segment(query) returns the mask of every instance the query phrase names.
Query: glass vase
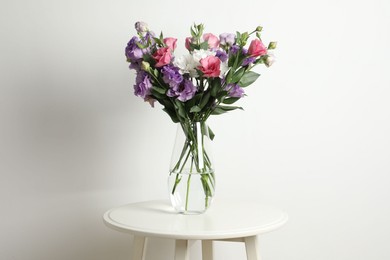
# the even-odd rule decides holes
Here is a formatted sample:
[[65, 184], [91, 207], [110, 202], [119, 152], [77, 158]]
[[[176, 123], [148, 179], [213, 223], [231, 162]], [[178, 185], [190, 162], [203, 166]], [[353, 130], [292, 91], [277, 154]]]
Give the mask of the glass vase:
[[206, 211], [211, 205], [215, 189], [215, 180], [213, 163], [210, 145], [211, 141], [210, 136], [210, 129], [205, 122], [186, 122], [178, 124], [174, 148], [173, 148], [168, 185], [169, 192], [172, 205], [177, 212], [185, 214], [200, 214]]

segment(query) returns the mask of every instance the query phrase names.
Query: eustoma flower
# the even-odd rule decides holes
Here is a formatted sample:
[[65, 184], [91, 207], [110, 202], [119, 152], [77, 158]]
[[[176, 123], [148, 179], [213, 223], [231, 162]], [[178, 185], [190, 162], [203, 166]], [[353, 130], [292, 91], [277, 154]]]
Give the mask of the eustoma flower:
[[125, 54], [128, 60], [133, 62], [139, 60], [143, 58], [143, 54], [144, 54], [141, 48], [138, 47], [137, 43], [141, 42], [139, 41], [141, 40], [137, 37], [135, 36], [131, 38], [131, 39], [128, 43], [125, 49]]
[[193, 98], [195, 94], [197, 89], [190, 80], [184, 80], [183, 84], [173, 87], [168, 90], [167, 95], [171, 97], [177, 97], [177, 99], [183, 102], [187, 101]]
[[166, 39], [165, 37], [164, 42], [168, 48], [172, 51], [174, 51], [176, 48], [177, 40], [176, 38], [169, 37], [167, 38]]
[[228, 90], [228, 95], [231, 97], [235, 97], [240, 98], [244, 96], [244, 92], [243, 88], [242, 88], [237, 84], [228, 84], [226, 87], [227, 92]]
[[211, 33], [207, 33], [203, 35], [203, 39], [208, 42], [208, 45], [210, 49], [213, 49], [218, 48], [219, 44], [219, 40], [218, 37], [217, 37]]
[[183, 80], [183, 76], [179, 73], [179, 68], [175, 67], [172, 65], [167, 65], [163, 67], [161, 71], [163, 75], [163, 81], [168, 84], [169, 84], [170, 87], [175, 87], [179, 85]]
[[199, 70], [203, 72], [203, 76], [206, 77], [218, 77], [220, 74], [220, 64], [221, 62], [219, 58], [214, 56], [208, 56], [208, 57], [201, 59], [200, 62], [201, 66], [198, 67]]
[[248, 50], [248, 54], [249, 52], [250, 56], [255, 57], [261, 56], [267, 54], [267, 49], [264, 45], [261, 40], [257, 39], [253, 39], [255, 40], [252, 40]]
[[153, 55], [153, 59], [157, 62], [155, 66], [157, 67], [161, 67], [170, 63], [171, 61], [172, 56], [171, 51], [169, 47], [165, 47], [157, 50]]
[[187, 54], [182, 56], [174, 60], [173, 64], [178, 67], [181, 74], [189, 74], [190, 77], [197, 77], [198, 75], [198, 71], [197, 73], [196, 69], [199, 64], [199, 62], [195, 61], [193, 56], [189, 53]]
[[134, 94], [144, 99], [148, 99], [147, 98], [150, 94], [150, 90], [152, 86], [151, 79], [150, 81], [150, 76], [144, 71], [139, 71], [137, 74], [136, 80], [136, 84], [134, 86]]
[[186, 37], [185, 42], [185, 46], [187, 50], [190, 50], [191, 49], [192, 37]]
[[223, 45], [232, 46], [235, 42], [236, 37], [235, 34], [229, 33], [224, 33], [220, 35], [220, 44]]
[[148, 25], [144, 22], [137, 22], [135, 25], [136, 31], [139, 33], [143, 33], [148, 31]]

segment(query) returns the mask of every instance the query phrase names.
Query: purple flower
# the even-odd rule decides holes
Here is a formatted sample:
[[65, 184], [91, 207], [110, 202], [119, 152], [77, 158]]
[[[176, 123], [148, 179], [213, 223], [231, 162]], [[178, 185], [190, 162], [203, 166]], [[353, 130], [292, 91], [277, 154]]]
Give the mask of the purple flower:
[[183, 77], [179, 72], [179, 68], [176, 67], [172, 65], [165, 65], [161, 70], [161, 71], [163, 75], [163, 81], [168, 84], [169, 84], [170, 87], [177, 87], [183, 81]]
[[135, 23], [135, 28], [138, 33], [143, 33], [148, 31], [148, 25], [144, 22], [140, 21]]
[[217, 57], [223, 62], [225, 62], [228, 58], [228, 57], [225, 51], [221, 50], [217, 50], [216, 53], [216, 57]]
[[232, 47], [231, 45], [230, 52], [230, 53], [234, 55], [237, 54], [240, 48], [238, 45], [233, 45]]
[[143, 71], [138, 71], [136, 78], [136, 83], [134, 86], [134, 94], [139, 97], [141, 97], [145, 100], [147, 100], [149, 95], [150, 95], [150, 90], [152, 86], [152, 84], [150, 78], [150, 77], [147, 72]]
[[184, 85], [180, 94], [179, 95], [178, 100], [184, 102], [193, 98], [195, 94], [197, 89], [190, 80], [185, 80]]
[[138, 47], [137, 43], [141, 42], [140, 41], [138, 37], [134, 36], [128, 43], [125, 49], [125, 53], [126, 57], [131, 61], [129, 62], [134, 62], [140, 59], [142, 59], [143, 55], [143, 51], [142, 49]]
[[246, 66], [252, 63], [256, 60], [256, 57], [247, 57], [249, 58], [245, 58], [242, 63], [242, 66]]
[[225, 45], [232, 46], [235, 42], [235, 38], [236, 38], [235, 34], [229, 33], [222, 33], [222, 35], [221, 33], [219, 37], [220, 39], [220, 43], [221, 45]]
[[244, 92], [243, 88], [242, 88], [237, 84], [228, 84], [225, 89], [228, 91], [228, 95], [231, 97], [235, 97], [240, 98], [244, 96]]
[[[150, 31], [148, 31], [145, 35], [142, 40], [142, 43], [145, 45], [155, 45], [155, 41], [154, 39], [155, 35], [154, 32]], [[148, 48], [147, 48], [148, 50], [150, 49]]]
[[133, 69], [137, 71], [137, 72], [141, 70], [141, 64], [142, 60], [135, 60], [137, 61], [132, 62], [134, 61], [130, 62], [129, 69]]
[[183, 102], [187, 101], [193, 98], [195, 94], [197, 89], [190, 80], [185, 79], [184, 81], [185, 82], [180, 85], [175, 87], [170, 88], [167, 93], [167, 96], [172, 97], [177, 97], [177, 99]]

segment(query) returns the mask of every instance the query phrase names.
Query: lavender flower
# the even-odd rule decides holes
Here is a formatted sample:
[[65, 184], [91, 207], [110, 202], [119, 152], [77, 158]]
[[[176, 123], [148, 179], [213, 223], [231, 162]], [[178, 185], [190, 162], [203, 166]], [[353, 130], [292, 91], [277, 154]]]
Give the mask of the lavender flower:
[[140, 21], [135, 23], [135, 28], [138, 33], [143, 33], [148, 31], [148, 27], [147, 23]]
[[163, 81], [168, 84], [169, 84], [170, 87], [177, 87], [183, 81], [183, 77], [179, 72], [179, 68], [176, 67], [172, 65], [165, 65], [161, 70], [161, 71], [163, 75]]
[[228, 57], [225, 51], [221, 50], [217, 50], [216, 53], [216, 55], [215, 56], [219, 58], [222, 62], [225, 62], [228, 58]]
[[228, 91], [228, 95], [231, 97], [235, 97], [240, 98], [244, 96], [244, 92], [243, 88], [242, 88], [237, 84], [228, 84], [225, 89]]
[[230, 52], [230, 53], [234, 55], [237, 54], [240, 48], [238, 45], [233, 45], [232, 47], [231, 45]]
[[131, 38], [131, 39], [128, 43], [125, 49], [125, 54], [127, 58], [130, 62], [133, 62], [142, 59], [143, 55], [143, 53], [142, 49], [138, 47], [137, 43], [141, 42], [139, 41], [141, 40], [137, 37], [135, 36]]
[[247, 57], [249, 58], [245, 58], [242, 63], [242, 66], [246, 66], [252, 63], [256, 60], [256, 57]]
[[190, 80], [185, 79], [183, 83], [182, 84], [175, 87], [170, 88], [167, 92], [167, 96], [172, 97], [177, 97], [177, 99], [183, 102], [187, 101], [193, 98], [195, 94], [197, 89]]
[[185, 80], [183, 88], [180, 94], [179, 95], [178, 100], [184, 102], [193, 98], [195, 94], [197, 89], [190, 80]]
[[232, 46], [235, 42], [236, 37], [235, 34], [229, 33], [223, 33], [219, 36], [220, 40], [220, 44], [223, 45], [225, 45]]
[[141, 70], [141, 64], [142, 66], [141, 60], [136, 60], [138, 61], [130, 62], [129, 69], [133, 69], [137, 71], [137, 72]]
[[142, 40], [142, 43], [145, 45], [149, 44], [151, 45], [155, 45], [155, 41], [154, 39], [155, 35], [154, 32], [150, 31], [148, 31], [145, 35]]
[[[244, 59], [242, 63], [242, 66], [246, 66], [252, 63], [256, 60], [256, 57], [248, 57]], [[243, 47], [241, 52], [244, 56], [248, 55], [248, 49], [244, 48]]]
[[136, 83], [134, 86], [134, 94], [139, 97], [141, 97], [145, 100], [147, 100], [149, 95], [150, 95], [150, 90], [152, 86], [152, 84], [150, 78], [150, 77], [147, 72], [143, 71], [138, 71], [137, 74], [136, 79]]

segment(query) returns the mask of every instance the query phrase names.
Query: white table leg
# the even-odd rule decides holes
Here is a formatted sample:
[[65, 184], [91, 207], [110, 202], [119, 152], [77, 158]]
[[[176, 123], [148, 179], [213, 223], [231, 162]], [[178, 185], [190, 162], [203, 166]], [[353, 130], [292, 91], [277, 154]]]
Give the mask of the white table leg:
[[211, 240], [202, 240], [202, 260], [213, 260], [213, 241]]
[[246, 237], [244, 238], [246, 250], [247, 258], [247, 260], [260, 260], [260, 256], [259, 249], [258, 240], [257, 236], [249, 236], [251, 237]]
[[145, 254], [144, 254], [146, 246], [146, 238], [142, 236], [134, 236], [133, 244], [132, 249], [132, 256], [131, 260], [144, 260]]
[[175, 260], [189, 260], [188, 240], [176, 240], [175, 245]]

